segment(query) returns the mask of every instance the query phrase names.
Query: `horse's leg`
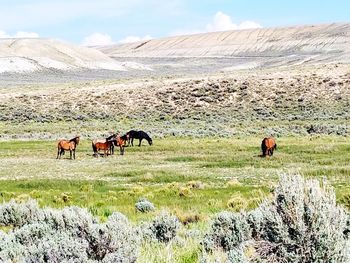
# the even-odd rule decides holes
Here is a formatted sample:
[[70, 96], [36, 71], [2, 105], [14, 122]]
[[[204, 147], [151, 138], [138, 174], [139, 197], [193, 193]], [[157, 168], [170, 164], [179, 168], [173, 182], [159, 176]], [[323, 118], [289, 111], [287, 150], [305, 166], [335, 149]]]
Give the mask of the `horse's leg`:
[[60, 154], [60, 149], [58, 147], [57, 155], [56, 159], [58, 159]]
[[72, 159], [72, 150], [70, 148], [70, 159]]
[[134, 146], [133, 143], [134, 138], [132, 136], [131, 141], [131, 145]]
[[73, 151], [73, 157], [75, 161], [75, 148]]
[[139, 146], [140, 148], [141, 144], [143, 138], [140, 138], [139, 141]]
[[124, 147], [122, 146], [120, 146], [120, 155], [124, 155]]

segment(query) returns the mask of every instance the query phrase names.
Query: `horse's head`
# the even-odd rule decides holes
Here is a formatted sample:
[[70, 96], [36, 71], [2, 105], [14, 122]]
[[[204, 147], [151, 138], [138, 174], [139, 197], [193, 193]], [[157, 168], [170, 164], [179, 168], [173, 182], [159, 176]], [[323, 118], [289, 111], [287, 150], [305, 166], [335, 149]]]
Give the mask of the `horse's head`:
[[150, 137], [148, 141], [149, 145], [152, 145], [153, 143], [152, 139]]
[[73, 139], [76, 145], [78, 145], [80, 141], [80, 136], [79, 135], [77, 136]]

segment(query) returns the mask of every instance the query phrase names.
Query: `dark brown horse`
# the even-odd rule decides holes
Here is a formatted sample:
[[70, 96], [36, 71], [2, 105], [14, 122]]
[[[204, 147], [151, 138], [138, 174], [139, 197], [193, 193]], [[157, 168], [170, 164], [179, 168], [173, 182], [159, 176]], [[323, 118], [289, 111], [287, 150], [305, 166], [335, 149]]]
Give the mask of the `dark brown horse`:
[[264, 138], [261, 144], [262, 154], [263, 157], [267, 156], [271, 156], [273, 155], [273, 151], [277, 149], [277, 145], [274, 138], [270, 137], [266, 137], [268, 138]]
[[64, 152], [69, 150], [70, 152], [70, 159], [72, 159], [72, 153], [75, 160], [75, 152], [76, 148], [79, 143], [80, 139], [80, 136], [76, 136], [76, 137], [70, 140], [59, 140], [57, 148], [58, 148], [57, 157], [56, 159], [60, 159], [62, 154], [63, 156], [64, 154]]
[[153, 142], [150, 136], [145, 132], [140, 130], [140, 131], [135, 130], [131, 130], [126, 134], [128, 137], [128, 144], [129, 146], [131, 142], [132, 147], [133, 145], [134, 147], [133, 142], [134, 139], [139, 139], [139, 145], [138, 145], [140, 148], [142, 140], [145, 139], [147, 140], [149, 145], [152, 145]]

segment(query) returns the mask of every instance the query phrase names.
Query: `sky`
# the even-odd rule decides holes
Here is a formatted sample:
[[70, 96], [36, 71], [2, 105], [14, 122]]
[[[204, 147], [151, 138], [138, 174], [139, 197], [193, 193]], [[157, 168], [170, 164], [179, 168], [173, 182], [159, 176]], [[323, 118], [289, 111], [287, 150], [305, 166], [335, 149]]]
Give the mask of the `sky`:
[[233, 29], [262, 28], [340, 22], [350, 22], [350, 0], [197, 0], [85, 0], [0, 0], [0, 38], [17, 37], [35, 37], [52, 38], [87, 46], [112, 44], [117, 43], [126, 43], [141, 40], [187, 34], [229, 30]]

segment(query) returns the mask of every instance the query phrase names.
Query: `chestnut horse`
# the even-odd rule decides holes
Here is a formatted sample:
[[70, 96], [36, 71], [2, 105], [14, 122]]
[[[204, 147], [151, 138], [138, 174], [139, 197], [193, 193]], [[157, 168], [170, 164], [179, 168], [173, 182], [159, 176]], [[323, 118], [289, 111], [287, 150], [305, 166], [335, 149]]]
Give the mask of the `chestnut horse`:
[[79, 143], [80, 139], [80, 136], [76, 136], [76, 137], [68, 141], [69, 140], [59, 140], [57, 148], [58, 148], [57, 157], [56, 159], [60, 159], [62, 154], [63, 156], [64, 154], [64, 152], [69, 150], [70, 152], [70, 159], [72, 159], [72, 154], [73, 152], [73, 157], [75, 160], [75, 152], [76, 148]]
[[115, 140], [115, 139], [111, 140], [106, 140], [105, 142], [99, 141], [101, 140], [96, 140], [92, 141], [92, 147], [94, 152], [94, 156], [98, 156], [99, 154], [98, 152], [101, 150], [105, 151], [104, 152], [104, 157], [107, 157], [108, 151], [110, 151], [111, 147], [112, 147]]
[[[112, 141], [116, 139], [117, 135], [118, 134], [112, 134], [112, 135], [104, 139], [94, 139], [92, 142], [93, 147], [92, 145], [93, 149], [95, 147], [93, 146], [97, 143], [106, 143], [108, 141]], [[109, 150], [111, 155], [115, 154], [114, 153], [114, 144], [112, 143]], [[95, 150], [94, 153], [96, 153]]]
[[274, 138], [270, 137], [266, 137], [268, 138], [264, 138], [261, 144], [262, 154], [263, 157], [268, 156], [266, 155], [271, 156], [273, 155], [273, 151], [277, 149], [277, 145]]
[[[94, 152], [94, 156], [98, 156], [98, 151], [103, 150], [104, 152], [104, 157], [108, 157], [107, 156], [109, 149], [112, 155], [112, 151], [114, 154], [114, 150], [111, 150], [112, 149], [114, 149], [114, 145], [117, 146], [119, 146], [120, 150], [120, 155], [123, 155], [124, 153], [124, 148], [127, 140], [126, 136], [122, 136], [116, 135], [116, 137], [110, 136], [111, 139], [106, 139], [105, 141], [101, 140], [93, 140], [92, 143], [92, 147]], [[122, 138], [125, 137], [124, 139]]]
[[120, 155], [124, 155], [125, 147], [127, 142], [129, 138], [129, 137], [126, 133], [125, 135], [121, 136], [118, 135], [115, 141], [114, 140], [115, 146], [116, 146], [120, 148]]

